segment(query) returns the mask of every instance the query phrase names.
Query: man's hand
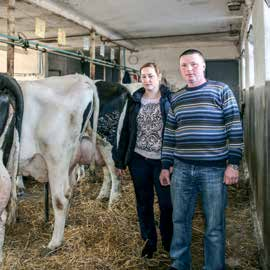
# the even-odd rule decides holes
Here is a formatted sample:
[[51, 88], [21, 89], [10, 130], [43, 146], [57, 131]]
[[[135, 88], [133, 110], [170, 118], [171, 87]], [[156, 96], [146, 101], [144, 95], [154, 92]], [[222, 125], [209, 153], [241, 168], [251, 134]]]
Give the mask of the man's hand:
[[239, 175], [239, 170], [237, 169], [235, 169], [229, 164], [226, 169], [224, 175], [224, 182], [226, 185], [230, 185], [238, 183]]
[[166, 169], [162, 169], [160, 175], [160, 183], [162, 186], [166, 186], [170, 185], [170, 170]]

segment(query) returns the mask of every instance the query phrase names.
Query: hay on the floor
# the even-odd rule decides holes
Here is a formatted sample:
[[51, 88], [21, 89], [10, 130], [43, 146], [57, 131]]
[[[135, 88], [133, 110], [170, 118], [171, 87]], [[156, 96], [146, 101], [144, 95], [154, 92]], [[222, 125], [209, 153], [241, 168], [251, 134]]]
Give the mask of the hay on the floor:
[[[42, 254], [51, 237], [52, 232], [53, 216], [51, 208], [49, 224], [44, 224], [44, 202], [43, 185], [30, 181], [27, 185], [26, 196], [20, 200], [18, 209], [18, 223], [11, 227], [7, 227], [4, 249], [4, 259], [3, 270], [16, 270], [59, 269], [110, 270], [141, 270], [145, 269], [164, 270], [169, 266], [170, 260], [167, 253], [161, 249], [160, 238], [158, 244], [158, 250], [152, 259], [145, 259], [140, 257], [142, 244], [137, 219], [133, 187], [130, 178], [126, 177], [122, 183], [122, 197], [110, 211], [108, 207], [108, 202], [102, 202], [94, 200], [98, 193], [101, 185], [101, 171], [95, 177], [96, 183], [89, 181], [87, 177], [78, 183], [74, 190], [65, 230], [65, 242], [57, 251], [46, 255]], [[229, 188], [229, 205], [227, 213], [227, 248], [226, 255], [230, 265], [227, 269], [258, 269], [257, 248], [252, 232], [252, 222], [249, 209], [247, 186], [240, 186]], [[193, 269], [201, 269], [203, 262], [203, 246], [202, 246], [204, 226], [202, 210], [198, 206], [193, 223], [193, 237], [192, 241]], [[154, 206], [158, 214], [157, 201]]]

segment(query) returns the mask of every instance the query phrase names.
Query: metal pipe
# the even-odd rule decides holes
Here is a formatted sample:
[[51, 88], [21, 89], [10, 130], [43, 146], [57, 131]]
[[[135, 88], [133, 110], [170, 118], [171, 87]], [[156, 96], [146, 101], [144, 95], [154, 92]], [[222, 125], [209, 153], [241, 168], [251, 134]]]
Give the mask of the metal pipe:
[[52, 54], [56, 54], [71, 58], [96, 64], [110, 67], [114, 67], [120, 69], [126, 70], [136, 74], [140, 73], [139, 72], [138, 70], [128, 67], [120, 65], [106, 61], [98, 59], [94, 59], [74, 52], [72, 52], [54, 47], [52, 47], [32, 41], [18, 37], [2, 34], [0, 32], [0, 36], [13, 41], [11, 41], [0, 39], [0, 42], [4, 43], [21, 47], [27, 49], [40, 50], [38, 51], [47, 52]]
[[[138, 50], [136, 49], [132, 49], [128, 47], [123, 45], [119, 45], [118, 43], [111, 40], [107, 38], [100, 36], [100, 39], [103, 43], [105, 39], [105, 41], [121, 47], [126, 49], [130, 51], [131, 52], [138, 52]], [[47, 43], [52, 43], [57, 41], [57, 37], [49, 37], [45, 38], [32, 38], [27, 40], [39, 41]], [[66, 35], [66, 38], [73, 38], [80, 37], [89, 36], [89, 33], [84, 33], [80, 34]], [[96, 35], [97, 36], [98, 36], [97, 32]], [[90, 33], [92, 32], [91, 30]]]

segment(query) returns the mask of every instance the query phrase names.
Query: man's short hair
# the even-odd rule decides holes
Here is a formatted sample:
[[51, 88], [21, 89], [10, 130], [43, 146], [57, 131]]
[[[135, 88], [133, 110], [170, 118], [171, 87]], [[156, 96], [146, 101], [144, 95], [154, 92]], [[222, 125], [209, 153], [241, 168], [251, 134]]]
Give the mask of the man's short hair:
[[199, 50], [195, 49], [187, 49], [189, 50], [185, 50], [179, 57], [179, 60], [182, 56], [186, 55], [199, 54], [202, 58], [205, 62], [205, 60], [204, 55]]

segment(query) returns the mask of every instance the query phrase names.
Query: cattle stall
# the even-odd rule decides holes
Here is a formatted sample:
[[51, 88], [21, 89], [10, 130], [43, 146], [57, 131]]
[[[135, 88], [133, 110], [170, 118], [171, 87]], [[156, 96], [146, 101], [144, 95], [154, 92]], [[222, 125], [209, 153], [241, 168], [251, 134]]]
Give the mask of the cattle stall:
[[[97, 2], [78, 0], [24, 0], [0, 0], [0, 45], [0, 72], [8, 73], [7, 64], [17, 79], [33, 79], [77, 73], [85, 74], [93, 79], [101, 79], [113, 82], [121, 82], [126, 74], [131, 81], [138, 77], [138, 69], [146, 62], [155, 62], [160, 66], [163, 76], [173, 91], [185, 85], [178, 71], [178, 55], [190, 47], [201, 50], [206, 57], [207, 65], [206, 75], [209, 79], [222, 80], [232, 87], [237, 98], [243, 121], [245, 146], [244, 151], [244, 159], [241, 165], [241, 181], [239, 185], [229, 189], [226, 262], [228, 269], [270, 269], [270, 202], [269, 149], [270, 71], [270, 0], [213, 0], [205, 1], [197, 0], [187, 1], [175, 0], [167, 2], [160, 0], [138, 1], [135, 6], [133, 1], [120, 0], [116, 3], [103, 0]], [[43, 254], [41, 246], [45, 246], [51, 234], [52, 215], [47, 225], [43, 220], [44, 211], [42, 186], [36, 184], [31, 181], [26, 184], [27, 196], [19, 201], [18, 226], [8, 227], [4, 251], [5, 255], [3, 269], [106, 269], [163, 270], [169, 266], [169, 256], [159, 247], [156, 256], [148, 261], [140, 258], [141, 245], [135, 210], [133, 188], [128, 175], [122, 184], [122, 198], [108, 211], [108, 203], [93, 200], [97, 195], [101, 185], [102, 172], [98, 169], [96, 179], [87, 171], [87, 177], [81, 180], [75, 188], [65, 235], [65, 243], [55, 252]], [[202, 247], [203, 227], [201, 208], [197, 207], [193, 229], [194, 233], [193, 254], [199, 255], [193, 259], [194, 269], [200, 269], [202, 265]], [[15, 58], [6, 56], [13, 45]], [[46, 21], [46, 31], [38, 34], [35, 28], [39, 25], [40, 33]], [[94, 182], [87, 182], [90, 177]], [[30, 229], [25, 233], [25, 226]], [[36, 24], [36, 18], [41, 20]]]
[[253, 214], [256, 235], [258, 240], [260, 259], [263, 269], [269, 269], [270, 265], [270, 216], [269, 214], [270, 204], [269, 157], [270, 152], [269, 135], [270, 135], [269, 114], [270, 109], [269, 102], [270, 85], [269, 81], [270, 77], [269, 63], [270, 51], [269, 40], [270, 16], [269, 1], [254, 1], [249, 13], [241, 45], [241, 84], [242, 108], [245, 144], [245, 151], [246, 163], [249, 174], [247, 177], [250, 181], [252, 193], [251, 200], [251, 207]]

